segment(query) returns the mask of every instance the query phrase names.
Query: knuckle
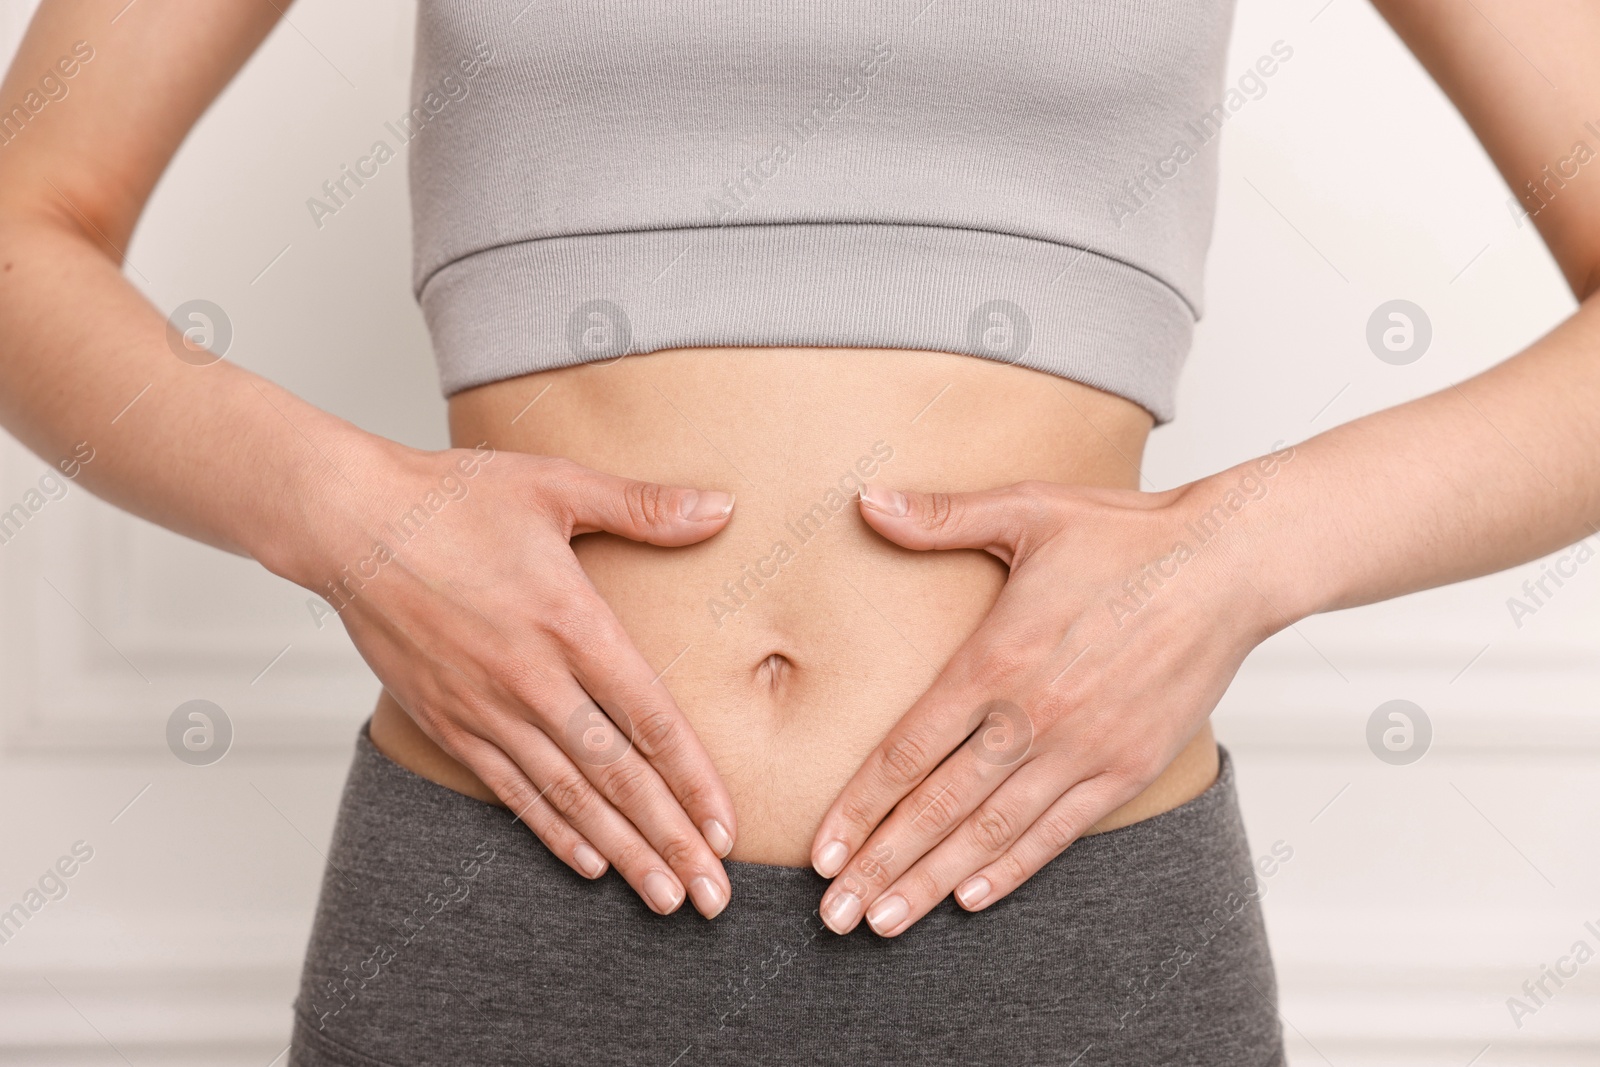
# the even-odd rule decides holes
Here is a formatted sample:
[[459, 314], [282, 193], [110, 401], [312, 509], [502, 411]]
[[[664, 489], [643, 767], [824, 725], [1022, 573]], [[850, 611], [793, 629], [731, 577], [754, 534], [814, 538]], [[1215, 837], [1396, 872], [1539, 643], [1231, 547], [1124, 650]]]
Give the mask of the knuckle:
[[909, 798], [906, 814], [910, 816], [912, 826], [923, 832], [930, 832], [941, 838], [955, 825], [961, 814], [960, 801], [953, 787], [947, 784], [935, 790], [925, 790]]
[[878, 821], [873, 811], [867, 807], [853, 794], [840, 800], [838, 815], [860, 838], [872, 830]]
[[925, 746], [913, 736], [901, 735], [886, 744], [880, 751], [880, 769], [885, 779], [895, 785], [906, 785], [919, 780], [922, 775], [928, 756]]
[[697, 774], [668, 779], [668, 786], [685, 811], [692, 813], [704, 811], [711, 808], [715, 799], [713, 786]]
[[856, 860], [842, 878], [846, 890], [864, 899], [876, 891], [886, 887], [890, 881], [890, 872], [883, 862], [869, 855], [864, 855]]
[[1108, 800], [1120, 795], [1138, 793], [1159, 775], [1160, 766], [1157, 758], [1139, 753], [1129, 763], [1112, 765], [1094, 777], [1098, 795]]
[[541, 599], [540, 610], [544, 629], [564, 643], [570, 643], [582, 632], [589, 628], [588, 620], [592, 614], [591, 600], [587, 591], [576, 585], [560, 584], [545, 590]]
[[1025, 479], [1014, 484], [1011, 488], [1012, 494], [1025, 505], [1040, 504], [1048, 504], [1055, 499], [1057, 491], [1055, 486], [1050, 482], [1038, 479]]
[[605, 795], [617, 808], [630, 809], [648, 798], [651, 792], [651, 783], [649, 774], [644, 764], [631, 760], [623, 760], [607, 769], [602, 779]]
[[452, 718], [447, 715], [441, 702], [431, 698], [412, 701], [409, 711], [411, 716], [418, 726], [437, 740], [444, 738], [456, 738], [462, 730]]
[[921, 525], [930, 530], [941, 530], [951, 523], [955, 515], [955, 501], [951, 494], [935, 491], [927, 494], [925, 498], [925, 507], [920, 511]]
[[641, 876], [650, 867], [655, 865], [656, 859], [653, 850], [642, 841], [636, 838], [631, 838], [612, 848], [608, 857], [618, 872], [628, 876]]
[[664, 487], [653, 482], [631, 481], [624, 486], [623, 497], [628, 514], [635, 523], [642, 526], [654, 526], [670, 520], [672, 516], [670, 509], [672, 494]]
[[1019, 855], [1014, 851], [1008, 851], [998, 858], [992, 866], [994, 876], [991, 880], [996, 888], [1018, 886], [1028, 878], [1028, 872]]
[[545, 789], [543, 795], [553, 808], [569, 821], [574, 823], [583, 819], [592, 809], [598, 797], [592, 786], [581, 774], [574, 771], [559, 775]]
[[987, 853], [997, 853], [1007, 847], [1015, 835], [1014, 823], [1003, 811], [996, 807], [986, 805], [974, 813], [971, 822], [971, 833], [975, 843]]
[[510, 810], [525, 822], [536, 816], [540, 794], [523, 776], [504, 776], [494, 783], [493, 790], [500, 799], [505, 802]]
[[535, 665], [527, 661], [505, 656], [498, 658], [488, 665], [489, 675], [495, 685], [525, 709], [538, 710], [546, 704], [547, 680], [542, 671]]
[[844, 892], [862, 899], [870, 899], [877, 887], [864, 878], [852, 869], [848, 869], [836, 877], [834, 885]]
[[896, 852], [892, 844], [887, 841], [879, 841], [868, 849], [864, 850], [861, 856], [861, 862], [863, 869], [872, 870], [879, 870], [889, 868], [895, 859]]
[[660, 710], [640, 716], [634, 723], [634, 741], [646, 756], [652, 758], [676, 752], [684, 742], [684, 724], [680, 718], [668, 711]]
[[577, 481], [582, 468], [577, 462], [565, 457], [555, 456], [534, 457], [538, 479], [548, 487], [559, 490], [571, 488]]
[[908, 900], [914, 901], [937, 902], [947, 895], [949, 890], [934, 871], [919, 865], [903, 876], [903, 889]]
[[1039, 657], [1019, 641], [1008, 640], [991, 645], [985, 652], [980, 669], [983, 677], [1004, 683], [1022, 677], [1038, 666]]
[[556, 645], [574, 662], [594, 661], [606, 656], [617, 644], [614, 632], [605, 616], [607, 610], [593, 593], [581, 592], [570, 595], [547, 622], [547, 626]]
[[671, 869], [681, 871], [689, 869], [697, 865], [701, 857], [700, 850], [692, 840], [686, 837], [675, 835], [658, 846], [658, 853]]
[[574, 761], [583, 766], [604, 767], [615, 763], [627, 754], [631, 743], [601, 706], [591, 699], [587, 699], [573, 709], [563, 722], [550, 716], [548, 732]]
[[1058, 489], [1049, 482], [1038, 480], [1026, 480], [1015, 484], [1012, 488], [1012, 494], [1021, 518], [1026, 525], [1042, 524], [1055, 517], [1059, 494]]
[[1035, 829], [1042, 844], [1048, 853], [1053, 856], [1063, 850], [1081, 835], [1082, 825], [1079, 814], [1074, 810], [1048, 811], [1038, 820]]
[[581, 466], [574, 461], [561, 457], [535, 457], [532, 467], [533, 496], [545, 507], [570, 520], [572, 512], [572, 505], [581, 485]]
[[505, 722], [504, 714], [485, 692], [462, 683], [460, 692], [453, 694], [436, 711], [441, 722], [449, 724], [448, 728], [455, 735], [467, 734], [482, 735], [494, 732]]
[[1088, 670], [1081, 670], [1071, 666], [1063, 666], [1060, 673], [1045, 687], [1046, 703], [1055, 722], [1071, 715], [1074, 710], [1088, 703], [1095, 690], [1095, 679]]

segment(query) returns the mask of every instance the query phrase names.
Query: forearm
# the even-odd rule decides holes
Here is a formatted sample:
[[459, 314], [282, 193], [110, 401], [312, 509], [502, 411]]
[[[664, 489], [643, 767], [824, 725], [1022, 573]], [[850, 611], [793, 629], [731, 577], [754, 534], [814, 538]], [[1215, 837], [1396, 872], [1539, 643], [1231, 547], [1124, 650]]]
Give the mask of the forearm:
[[200, 367], [175, 354], [164, 317], [125, 280], [117, 264], [66, 221], [10, 211], [0, 223], [0, 423], [53, 466], [86, 443], [94, 458], [69, 470], [77, 482], [128, 511], [212, 545], [257, 558], [282, 573], [303, 553], [307, 508], [326, 512], [335, 500], [343, 513], [359, 514], [360, 495], [341, 473], [383, 443], [225, 359]]
[[[1460, 384], [1337, 427], [1298, 446], [1262, 483], [1262, 495], [1239, 508], [1221, 542], [1240, 581], [1252, 587], [1243, 598], [1270, 633], [1310, 614], [1370, 603], [1494, 572], [1541, 556], [1600, 531], [1600, 296], [1596, 295], [1556, 329], [1514, 357]], [[1183, 495], [1189, 508], [1208, 509], [1252, 467], [1246, 464], [1186, 487]]]

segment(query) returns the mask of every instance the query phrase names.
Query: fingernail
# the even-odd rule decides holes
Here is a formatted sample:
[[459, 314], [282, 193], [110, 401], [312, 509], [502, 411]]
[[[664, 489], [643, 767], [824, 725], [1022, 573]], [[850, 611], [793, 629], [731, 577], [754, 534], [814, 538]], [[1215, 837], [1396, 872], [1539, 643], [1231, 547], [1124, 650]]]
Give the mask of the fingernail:
[[686, 519], [701, 521], [724, 517], [730, 513], [734, 502], [733, 496], [723, 491], [710, 491], [688, 490], [680, 497], [679, 513]]
[[842, 892], [834, 896], [827, 906], [823, 918], [825, 923], [836, 933], [842, 934], [848, 932], [860, 918], [862, 907], [862, 900], [853, 893]]
[[582, 872], [590, 878], [596, 878], [603, 874], [606, 868], [606, 861], [595, 849], [586, 843], [580, 843], [574, 847], [574, 861]]
[[860, 490], [861, 501], [867, 506], [889, 515], [898, 517], [907, 515], [909, 507], [907, 497], [901, 492], [879, 486], [867, 485]]
[[721, 888], [705, 876], [700, 876], [691, 880], [689, 890], [696, 908], [707, 919], [713, 918], [722, 911], [726, 904]]
[[956, 889], [955, 894], [959, 902], [964, 908], [973, 909], [981, 905], [988, 897], [992, 891], [992, 886], [988, 879], [981, 876], [976, 876], [969, 879]]
[[843, 866], [848, 856], [847, 846], [841, 841], [831, 841], [818, 851], [814, 864], [814, 868], [819, 875], [828, 878], [835, 876]]
[[713, 818], [706, 820], [702, 827], [703, 835], [711, 849], [721, 858], [726, 857], [731, 851], [733, 844], [731, 836], [721, 822]]
[[883, 935], [896, 928], [909, 915], [909, 905], [905, 898], [897, 894], [878, 900], [867, 913], [867, 921], [876, 933]]
[[669, 876], [658, 870], [653, 870], [644, 878], [643, 885], [646, 895], [655, 909], [663, 915], [673, 911], [681, 904], [682, 898], [678, 886]]

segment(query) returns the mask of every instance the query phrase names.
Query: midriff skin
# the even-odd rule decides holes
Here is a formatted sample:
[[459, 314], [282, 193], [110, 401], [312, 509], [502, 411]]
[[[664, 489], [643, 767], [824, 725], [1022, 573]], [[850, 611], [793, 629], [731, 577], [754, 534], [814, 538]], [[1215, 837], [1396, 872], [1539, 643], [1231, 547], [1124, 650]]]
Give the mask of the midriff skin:
[[[981, 550], [914, 552], [885, 541], [860, 519], [849, 476], [877, 466], [869, 480], [900, 489], [966, 491], [1036, 480], [1132, 489], [1152, 418], [1129, 400], [1043, 373], [970, 356], [905, 350], [782, 348], [678, 349], [526, 375], [459, 393], [449, 403], [453, 443], [565, 457], [605, 472], [664, 483], [732, 492], [737, 501], [727, 528], [700, 545], [662, 549], [607, 534], [580, 535], [572, 544], [583, 567], [700, 737], [732, 794], [739, 825], [732, 860], [806, 866], [819, 820], [867, 754], [934, 680], [943, 664], [981, 622], [1006, 581], [1006, 565]], [[385, 691], [370, 730], [377, 749], [416, 773], [459, 792], [498, 803], [479, 779], [430, 740]], [[1098, 824], [1102, 831], [1151, 817], [1196, 797], [1214, 781], [1219, 763], [1209, 723], [1151, 786]]]

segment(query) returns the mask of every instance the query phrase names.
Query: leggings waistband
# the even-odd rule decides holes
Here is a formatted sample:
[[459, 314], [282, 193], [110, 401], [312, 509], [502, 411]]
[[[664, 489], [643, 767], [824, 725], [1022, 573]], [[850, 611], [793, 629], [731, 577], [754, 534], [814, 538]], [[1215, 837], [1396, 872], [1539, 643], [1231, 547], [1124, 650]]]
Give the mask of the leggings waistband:
[[947, 900], [898, 939], [880, 939], [864, 926], [842, 938], [823, 927], [816, 910], [827, 882], [810, 869], [725, 861], [734, 894], [727, 909], [710, 923], [687, 907], [670, 916], [654, 915], [614, 871], [593, 883], [572, 872], [506, 811], [425, 780], [379, 754], [363, 728], [343, 795], [296, 1008], [294, 1065], [537, 1064], [972, 1063], [1111, 1065], [1142, 1063], [1282, 1063], [1275, 984], [1258, 902], [1261, 890], [1238, 810], [1232, 761], [1224, 749], [1217, 781], [1191, 802], [1142, 822], [1081, 839], [1005, 899], [974, 915]]

